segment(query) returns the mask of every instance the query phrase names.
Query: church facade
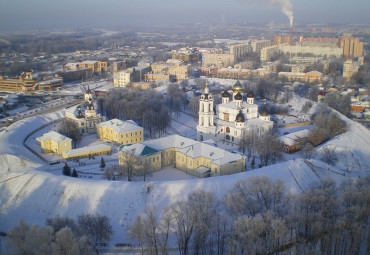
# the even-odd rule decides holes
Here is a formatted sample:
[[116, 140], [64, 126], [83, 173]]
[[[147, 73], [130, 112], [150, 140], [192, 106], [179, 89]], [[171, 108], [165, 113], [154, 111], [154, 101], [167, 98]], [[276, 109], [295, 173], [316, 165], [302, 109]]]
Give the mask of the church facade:
[[209, 92], [208, 84], [207, 84], [203, 94], [201, 95], [199, 104], [199, 122], [197, 126], [197, 140], [200, 141], [211, 139], [216, 142], [221, 141], [229, 142], [234, 144], [238, 144], [243, 134], [243, 132], [252, 133], [259, 137], [263, 136], [264, 133], [272, 129], [273, 123], [270, 119], [265, 107], [263, 109], [260, 114], [258, 111], [258, 106], [254, 101], [254, 93], [250, 90], [246, 96], [246, 101], [243, 97], [243, 89], [239, 81], [233, 86], [232, 96], [226, 89], [222, 94], [222, 103], [216, 106], [216, 112], [214, 112], [214, 100], [212, 96]]
[[81, 134], [91, 134], [96, 133], [96, 129], [98, 124], [106, 120], [105, 118], [99, 114], [97, 114], [95, 108], [93, 100], [93, 96], [91, 91], [89, 88], [84, 95], [85, 103], [65, 110], [65, 117], [70, 120], [74, 121], [78, 125]]

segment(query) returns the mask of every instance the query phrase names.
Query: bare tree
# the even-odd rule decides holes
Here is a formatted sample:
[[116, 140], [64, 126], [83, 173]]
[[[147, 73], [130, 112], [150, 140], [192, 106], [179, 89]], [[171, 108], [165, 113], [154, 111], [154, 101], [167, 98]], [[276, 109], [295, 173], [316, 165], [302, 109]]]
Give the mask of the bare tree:
[[330, 165], [333, 165], [338, 160], [336, 152], [336, 148], [334, 146], [332, 147], [327, 146], [323, 149], [322, 160]]
[[58, 132], [72, 139], [74, 143], [81, 139], [81, 136], [78, 124], [73, 121], [69, 119], [63, 118], [59, 123], [58, 128]]
[[79, 254], [79, 247], [78, 238], [76, 238], [73, 232], [70, 228], [66, 227], [64, 227], [55, 234], [55, 244], [54, 242], [52, 246], [53, 248], [53, 254], [56, 255], [67, 255], [65, 254], [71, 255], [75, 255]]
[[189, 103], [188, 107], [192, 113], [195, 117], [197, 119], [198, 119], [199, 109], [199, 97], [192, 97], [189, 101]]
[[107, 216], [100, 215], [96, 214], [84, 214], [78, 216], [78, 229], [81, 235], [86, 235], [90, 239], [96, 253], [99, 254], [98, 247], [104, 245], [111, 240], [111, 236], [113, 233], [112, 227]]
[[125, 176], [127, 176], [127, 180], [132, 182], [135, 175], [135, 171], [137, 168], [137, 163], [138, 163], [137, 159], [135, 155], [135, 151], [134, 150], [130, 150], [128, 151], [123, 152], [125, 153], [120, 153], [120, 157], [119, 162]]
[[169, 214], [165, 213], [159, 219], [156, 207], [147, 207], [141, 215], [139, 215], [131, 226], [129, 231], [129, 235], [137, 242], [140, 248], [142, 254], [146, 253], [153, 254], [167, 254], [167, 246], [170, 230], [170, 219]]

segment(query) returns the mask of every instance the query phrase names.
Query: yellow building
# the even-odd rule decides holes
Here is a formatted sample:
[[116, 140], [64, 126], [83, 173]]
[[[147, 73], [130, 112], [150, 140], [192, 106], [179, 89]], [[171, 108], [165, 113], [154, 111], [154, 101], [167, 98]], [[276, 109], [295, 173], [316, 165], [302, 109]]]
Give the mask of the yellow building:
[[39, 90], [55, 90], [55, 89], [63, 86], [63, 78], [54, 77], [50, 77], [42, 81], [38, 82], [37, 86]]
[[128, 144], [141, 143], [144, 139], [144, 132], [143, 128], [139, 126], [132, 120], [123, 121], [118, 119], [113, 119], [108, 121], [101, 123], [97, 125], [97, 132], [99, 139], [104, 139], [118, 143], [123, 145]]
[[160, 74], [148, 73], [144, 75], [144, 81], [149, 82], [163, 80], [168, 81], [172, 80], [170, 75], [164, 74]]
[[354, 73], [358, 72], [359, 68], [359, 63], [357, 62], [354, 63], [352, 59], [348, 59], [344, 62], [343, 67], [343, 77], [349, 80], [351, 79]]
[[307, 73], [295, 72], [279, 72], [278, 74], [279, 78], [283, 78], [284, 77], [288, 79], [288, 81], [298, 81], [310, 83], [321, 83], [322, 81], [322, 73], [317, 71], [312, 71]]
[[111, 153], [111, 146], [110, 146], [103, 144], [98, 144], [96, 145], [88, 146], [71, 150], [66, 151], [62, 153], [63, 159], [68, 159], [68, 160], [85, 158], [103, 155], [110, 155]]
[[52, 131], [45, 134], [41, 137], [37, 138], [37, 142], [38, 140], [40, 142], [43, 153], [54, 153], [58, 155], [62, 155], [65, 152], [72, 149], [72, 139], [69, 138], [58, 133], [54, 131]]
[[138, 175], [146, 167], [148, 171], [153, 172], [161, 170], [161, 152], [155, 149], [140, 143], [131, 145], [122, 145], [119, 149], [120, 153], [119, 154], [119, 165], [124, 165], [128, 157], [134, 157], [135, 170]]
[[28, 91], [32, 91], [36, 89], [37, 85], [37, 79], [30, 70], [27, 70], [20, 75], [19, 78], [11, 79], [7, 79], [2, 76], [0, 76], [0, 91], [13, 92]]
[[96, 72], [97, 72], [98, 66], [98, 61], [82, 61], [84, 62], [79, 62], [78, 64], [78, 68], [87, 68], [91, 69], [93, 73]]
[[179, 62], [174, 61], [176, 62], [162, 63], [155, 63], [151, 65], [152, 73], [155, 74], [168, 75], [171, 80], [176, 81], [180, 81], [188, 78], [189, 69], [189, 65], [184, 65]]
[[108, 70], [108, 65], [107, 61], [98, 61], [97, 63], [97, 67], [96, 71], [99, 72], [107, 72]]
[[[198, 142], [194, 140], [177, 135], [169, 136], [157, 139], [146, 141], [138, 145], [122, 146], [119, 151], [120, 159], [124, 159], [127, 155], [124, 154], [136, 152], [138, 154], [137, 159], [138, 162], [142, 162], [151, 163], [152, 171], [157, 171], [168, 165], [172, 165], [176, 168], [194, 176], [200, 177], [217, 176], [236, 173], [244, 171], [245, 165], [245, 158], [240, 154], [226, 151], [203, 142]], [[123, 164], [124, 160], [120, 160], [120, 164]]]
[[212, 66], [216, 66], [220, 68], [224, 67], [233, 66], [235, 62], [235, 57], [233, 54], [227, 53], [219, 53], [207, 52], [209, 53], [204, 53], [202, 56], [202, 66], [205, 67]]
[[113, 83], [114, 87], [125, 87], [131, 82], [132, 78], [132, 72], [131, 72], [127, 70], [122, 70], [124, 71], [120, 71], [114, 72], [113, 77]]

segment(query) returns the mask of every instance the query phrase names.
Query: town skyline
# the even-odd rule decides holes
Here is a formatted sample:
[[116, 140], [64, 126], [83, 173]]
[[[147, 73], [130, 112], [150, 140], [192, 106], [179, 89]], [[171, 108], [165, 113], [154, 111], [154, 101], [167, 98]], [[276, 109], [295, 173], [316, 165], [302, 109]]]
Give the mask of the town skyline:
[[288, 15], [284, 8], [291, 12], [294, 17], [293, 25], [305, 23], [328, 23], [351, 24], [370, 24], [370, 19], [367, 13], [370, 9], [370, 2], [363, 0], [357, 0], [353, 2], [338, 2], [331, 0], [323, 2], [318, 0], [308, 1], [296, 1], [282, 0], [276, 1], [266, 0], [262, 1], [244, 0], [233, 0], [229, 2], [218, 0], [205, 0], [200, 3], [193, 0], [175, 2], [166, 0], [156, 1], [141, 0], [137, 1], [124, 1], [108, 0], [103, 2], [94, 0], [88, 2], [84, 0], [76, 2], [68, 0], [64, 2], [36, 0], [30, 5], [23, 0], [5, 1], [0, 10], [0, 31], [32, 29], [84, 28], [102, 27], [107, 28], [146, 27], [168, 24], [201, 23], [226, 25], [236, 23], [290, 23]]

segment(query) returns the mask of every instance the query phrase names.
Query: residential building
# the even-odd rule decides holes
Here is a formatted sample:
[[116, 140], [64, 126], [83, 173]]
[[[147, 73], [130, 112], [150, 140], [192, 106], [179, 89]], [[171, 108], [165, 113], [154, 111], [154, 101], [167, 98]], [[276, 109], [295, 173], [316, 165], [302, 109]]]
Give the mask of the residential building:
[[341, 36], [343, 37], [339, 37], [338, 46], [342, 48], [343, 48], [343, 57], [346, 58], [356, 58], [359, 56], [363, 55], [363, 42], [360, 42], [360, 38], [347, 36]]
[[58, 155], [62, 155], [65, 152], [72, 149], [72, 139], [69, 138], [54, 131], [51, 131], [36, 139], [40, 142], [43, 153], [54, 153]]
[[310, 72], [305, 73], [299, 72], [279, 72], [278, 74], [279, 78], [283, 78], [284, 77], [289, 81], [298, 81], [310, 83], [321, 83], [323, 74], [317, 71], [312, 71]]
[[227, 53], [215, 53], [210, 52], [206, 53], [203, 53], [202, 58], [202, 66], [204, 67], [215, 66], [220, 68], [224, 67], [233, 66], [235, 62], [235, 58], [233, 54]]
[[114, 61], [112, 64], [112, 71], [115, 72], [127, 69], [127, 65], [126, 61]]
[[252, 50], [253, 48], [253, 52], [260, 52], [263, 48], [268, 47], [272, 45], [272, 42], [269, 40], [260, 40], [256, 41], [253, 41], [251, 44]]
[[180, 81], [188, 78], [189, 68], [189, 66], [177, 61], [173, 62], [170, 61], [166, 63], [154, 63], [151, 65], [152, 73], [153, 74], [169, 75], [168, 79], [172, 81]]
[[294, 45], [294, 46], [284, 44], [286, 45], [279, 45], [279, 50], [285, 54], [289, 54], [291, 56], [299, 55], [310, 54], [314, 56], [326, 56], [330, 58], [333, 57], [341, 58], [341, 57], [343, 53], [343, 49], [339, 47], [335, 46], [329, 47], [314, 46], [310, 46]]
[[271, 46], [265, 47], [261, 49], [261, 51], [260, 58], [261, 62], [266, 62], [271, 61], [272, 57], [276, 54], [279, 53], [279, 47], [277, 45], [273, 45]]
[[125, 87], [131, 82], [132, 76], [132, 72], [131, 72], [127, 70], [124, 70], [120, 71], [114, 72], [113, 77], [113, 83], [114, 87]]
[[152, 171], [157, 171], [166, 166], [171, 165], [191, 175], [199, 177], [218, 176], [236, 173], [244, 171], [245, 165], [245, 158], [237, 152], [230, 152], [216, 147], [207, 142], [199, 142], [177, 135], [172, 135], [165, 137], [147, 141], [137, 144], [126, 146], [121, 146], [119, 152], [120, 164], [122, 165], [128, 155], [134, 155], [137, 159], [137, 168], [140, 169], [149, 165]]
[[352, 59], [348, 59], [344, 62], [343, 67], [343, 77], [349, 80], [351, 79], [354, 73], [358, 72], [359, 68], [359, 63], [357, 62], [353, 62], [353, 60]]
[[195, 62], [199, 61], [199, 53], [197, 48], [191, 48], [185, 47], [187, 48], [182, 48], [179, 50], [173, 50], [171, 51], [172, 59], [176, 60], [180, 60], [186, 63], [197, 63]]
[[142, 142], [144, 139], [144, 132], [143, 128], [139, 126], [132, 120], [123, 121], [118, 119], [114, 119], [107, 121], [97, 124], [97, 132], [99, 139], [104, 139], [125, 145], [128, 144], [132, 144]]
[[277, 45], [284, 44], [293, 45], [293, 39], [292, 35], [283, 35], [275, 34], [274, 37], [274, 43], [272, 44]]

